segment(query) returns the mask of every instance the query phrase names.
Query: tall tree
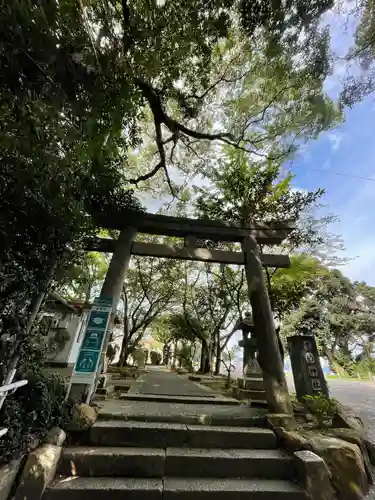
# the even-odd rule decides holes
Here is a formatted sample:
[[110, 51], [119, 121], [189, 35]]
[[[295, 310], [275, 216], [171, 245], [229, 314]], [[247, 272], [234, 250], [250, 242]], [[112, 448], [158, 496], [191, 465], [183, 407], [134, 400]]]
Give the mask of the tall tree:
[[181, 269], [178, 261], [144, 257], [135, 257], [132, 266], [127, 272], [126, 278], [123, 287], [123, 337], [120, 358], [120, 365], [125, 365], [128, 356], [137, 345], [154, 320], [160, 315], [164, 315], [178, 302], [181, 280]]
[[[244, 273], [238, 269], [210, 264], [198, 265], [185, 266], [184, 295], [182, 313], [177, 314], [181, 331], [188, 330], [190, 337], [196, 337], [201, 342], [201, 359], [200, 372], [207, 373], [213, 370], [217, 375], [220, 371], [221, 354], [234, 334], [231, 327], [241, 314], [245, 297], [244, 282]], [[214, 357], [217, 363], [213, 366]]]
[[57, 284], [57, 291], [63, 296], [69, 300], [74, 300], [83, 301], [87, 303], [93, 300], [95, 296], [99, 294], [101, 284], [103, 283], [108, 266], [109, 260], [107, 256], [97, 252], [82, 253], [80, 260], [72, 263], [67, 270], [66, 274]]
[[[196, 205], [198, 214], [205, 217], [243, 224], [250, 218], [254, 221], [269, 222], [275, 222], [291, 220], [297, 222], [305, 210], [317, 201], [324, 191], [320, 189], [313, 192], [307, 192], [293, 189], [292, 182], [293, 178], [292, 174], [280, 176], [280, 165], [277, 161], [254, 165], [242, 151], [227, 150], [225, 155], [219, 163], [219, 168], [211, 174], [213, 187], [207, 195], [204, 188], [197, 188], [198, 195]], [[314, 236], [313, 232], [306, 235], [302, 227], [298, 225], [288, 238], [289, 242], [296, 248], [303, 243], [307, 243], [306, 239]]]
[[356, 2], [348, 2], [346, 7], [348, 11], [348, 20], [350, 25], [356, 24], [354, 36], [354, 43], [346, 55], [347, 69], [347, 74], [344, 80], [341, 95], [341, 104], [344, 106], [353, 106], [356, 102], [360, 101], [368, 95], [373, 93], [375, 89], [375, 19], [374, 6], [372, 0], [360, 0]]
[[[373, 333], [375, 329], [375, 316], [370, 297], [373, 296], [373, 291], [364, 284], [353, 283], [338, 270], [321, 269], [309, 294], [303, 299], [298, 309], [285, 318], [283, 325], [283, 334], [315, 334], [321, 354], [327, 357], [333, 369], [338, 370], [350, 367], [354, 362], [371, 354], [373, 339]], [[368, 303], [364, 295], [368, 293]]]
[[317, 259], [303, 254], [291, 255], [291, 264], [289, 268], [285, 269], [275, 269], [270, 276], [270, 288], [269, 286], [271, 305], [276, 317], [280, 322], [289, 313], [295, 310], [299, 307], [302, 300], [314, 292], [318, 280], [321, 273], [325, 272], [325, 270]]

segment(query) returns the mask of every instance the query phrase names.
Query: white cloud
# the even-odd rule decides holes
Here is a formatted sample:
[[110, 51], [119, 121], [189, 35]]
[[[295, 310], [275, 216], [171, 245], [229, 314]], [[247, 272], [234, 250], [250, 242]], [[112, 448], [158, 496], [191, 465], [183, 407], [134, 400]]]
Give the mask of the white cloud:
[[296, 186], [291, 188], [291, 192], [297, 192], [304, 193], [308, 193], [308, 189], [303, 188]]
[[328, 139], [331, 143], [332, 152], [333, 151], [337, 151], [344, 137], [345, 136], [341, 133], [336, 131], [337, 132], [330, 132], [328, 135]]
[[347, 251], [348, 255], [354, 256], [354, 259], [344, 265], [342, 269], [343, 273], [351, 279], [360, 281], [365, 280], [370, 285], [375, 286], [375, 236], [369, 234], [369, 238], [365, 236], [363, 240], [354, 242]]

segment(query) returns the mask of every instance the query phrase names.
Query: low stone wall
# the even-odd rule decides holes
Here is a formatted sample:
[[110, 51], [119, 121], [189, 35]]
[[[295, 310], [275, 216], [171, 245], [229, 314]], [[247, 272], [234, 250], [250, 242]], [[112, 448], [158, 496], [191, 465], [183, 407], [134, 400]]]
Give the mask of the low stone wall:
[[21, 459], [17, 460], [14, 460], [4, 466], [0, 467], [0, 500], [7, 500], [11, 492], [19, 470], [21, 462]]
[[[333, 500], [337, 497], [341, 500], [359, 500], [367, 494], [373, 482], [372, 467], [375, 463], [375, 445], [368, 439], [361, 419], [349, 408], [339, 405], [335, 414], [323, 424], [303, 405], [297, 402], [294, 406], [295, 412], [294, 417], [287, 415], [269, 415], [267, 419], [269, 427], [273, 429], [278, 439], [280, 446], [295, 454], [296, 466], [300, 473], [300, 481], [310, 494], [311, 500]], [[317, 481], [317, 475], [322, 479]]]
[[44, 443], [31, 453], [29, 455], [24, 466], [16, 492], [13, 500], [23, 500], [27, 499], [38, 500], [42, 497], [44, 491], [54, 478], [62, 451], [62, 447], [66, 439], [66, 435], [64, 431], [57, 427], [50, 430], [45, 438]]

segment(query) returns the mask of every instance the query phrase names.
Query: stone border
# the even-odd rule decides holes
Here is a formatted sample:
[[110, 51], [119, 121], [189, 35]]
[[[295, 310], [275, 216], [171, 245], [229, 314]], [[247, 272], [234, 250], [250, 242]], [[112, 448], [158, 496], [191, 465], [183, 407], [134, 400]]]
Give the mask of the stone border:
[[336, 497], [330, 481], [330, 472], [324, 460], [319, 456], [311, 451], [303, 450], [302, 451], [294, 452], [294, 462], [298, 480], [301, 485], [308, 493], [310, 500], [335, 500]]
[[[343, 500], [359, 500], [367, 494], [373, 482], [370, 460], [368, 454], [369, 442], [366, 438], [365, 430], [351, 427], [343, 427], [343, 421], [340, 428], [304, 428], [281, 414], [272, 415], [268, 414], [267, 419], [268, 426], [275, 432], [280, 446], [290, 452], [295, 454], [296, 466], [299, 470], [301, 483], [307, 489], [313, 500], [332, 500], [336, 498]], [[318, 475], [322, 482], [319, 486], [319, 480], [313, 478]], [[329, 474], [325, 474], [323, 463], [327, 468]], [[346, 416], [340, 407], [339, 411], [341, 415]], [[324, 486], [329, 481], [331, 488]], [[331, 489], [336, 493], [337, 497], [333, 495]], [[355, 425], [359, 427], [357, 419]], [[320, 461], [315, 457], [320, 457]]]
[[22, 500], [29, 498], [33, 500], [40, 500], [44, 491], [53, 480], [55, 476], [57, 467], [59, 462], [66, 436], [65, 432], [59, 428], [55, 427], [48, 432], [43, 444], [31, 453], [29, 455], [27, 459], [21, 475], [19, 484], [15, 495], [14, 500]]
[[0, 468], [0, 500], [7, 500], [12, 490], [12, 488], [17, 477], [18, 472], [21, 464], [22, 458], [17, 460], [13, 460]]

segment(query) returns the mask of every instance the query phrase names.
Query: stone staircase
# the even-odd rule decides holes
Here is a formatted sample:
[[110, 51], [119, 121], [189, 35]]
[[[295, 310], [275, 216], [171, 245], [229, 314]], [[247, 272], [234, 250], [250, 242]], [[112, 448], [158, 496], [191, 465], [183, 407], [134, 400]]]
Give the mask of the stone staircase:
[[250, 402], [252, 407], [267, 407], [266, 394], [264, 389], [263, 380], [262, 376], [255, 373], [250, 376], [239, 378], [237, 380], [237, 387], [234, 388], [234, 393], [235, 397], [241, 401], [246, 400]]
[[149, 500], [243, 500], [307, 500], [307, 494], [294, 482], [295, 472], [292, 458], [277, 448], [275, 434], [269, 429], [257, 427], [188, 425], [190, 424], [115, 420], [98, 420], [89, 433], [85, 446], [68, 447], [64, 449], [55, 480], [44, 493], [43, 500]]

